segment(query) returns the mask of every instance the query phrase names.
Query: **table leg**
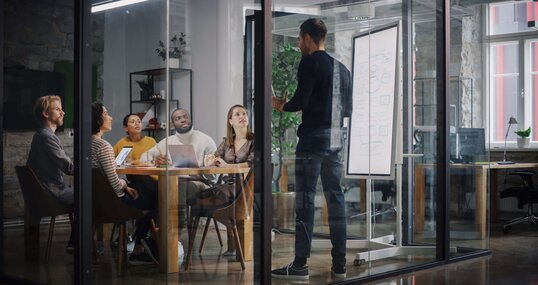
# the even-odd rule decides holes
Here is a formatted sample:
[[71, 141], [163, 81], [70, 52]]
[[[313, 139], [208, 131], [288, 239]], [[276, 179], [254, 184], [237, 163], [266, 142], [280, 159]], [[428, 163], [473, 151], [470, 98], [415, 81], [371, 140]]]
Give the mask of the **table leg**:
[[424, 167], [415, 164], [414, 177], [414, 213], [413, 217], [414, 217], [413, 227], [415, 233], [419, 233], [424, 231], [424, 227], [425, 201], [425, 175], [424, 171], [425, 171]]
[[179, 238], [178, 223], [178, 177], [171, 175], [163, 175], [159, 177], [159, 202], [158, 206], [159, 218], [159, 256], [160, 268], [162, 272], [169, 273], [174, 273], [179, 271], [178, 258], [178, 242]]
[[492, 223], [496, 221], [497, 217], [497, 211], [499, 200], [499, 198], [497, 192], [498, 188], [498, 184], [497, 180], [498, 170], [491, 167], [490, 172], [490, 180], [489, 178], [490, 184], [490, 222]]
[[[251, 215], [249, 219], [237, 221], [236, 224], [240, 240], [241, 247], [243, 251], [244, 261], [251, 261], [253, 258], [253, 220]], [[239, 261], [239, 256], [236, 256], [237, 261]]]
[[487, 167], [481, 167], [476, 169], [475, 174], [476, 183], [475, 206], [475, 221], [476, 229], [479, 233], [481, 238], [485, 240], [487, 232], [487, 196]]

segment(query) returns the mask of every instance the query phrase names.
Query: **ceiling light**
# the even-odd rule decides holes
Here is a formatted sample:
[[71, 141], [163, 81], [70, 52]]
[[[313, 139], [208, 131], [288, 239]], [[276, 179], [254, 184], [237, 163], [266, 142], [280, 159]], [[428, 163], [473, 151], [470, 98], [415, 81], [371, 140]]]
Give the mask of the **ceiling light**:
[[91, 12], [94, 13], [102, 11], [120, 7], [138, 3], [143, 2], [148, 0], [120, 0], [118, 1], [108, 1], [100, 2], [94, 5], [92, 5]]

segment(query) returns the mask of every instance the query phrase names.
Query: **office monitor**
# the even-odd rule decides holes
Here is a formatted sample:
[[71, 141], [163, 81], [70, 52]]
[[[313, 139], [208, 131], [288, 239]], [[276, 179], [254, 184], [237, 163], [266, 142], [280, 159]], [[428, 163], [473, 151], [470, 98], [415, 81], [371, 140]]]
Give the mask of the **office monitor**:
[[485, 138], [485, 128], [458, 128], [459, 152], [460, 156], [463, 162], [469, 162], [478, 161], [486, 155]]

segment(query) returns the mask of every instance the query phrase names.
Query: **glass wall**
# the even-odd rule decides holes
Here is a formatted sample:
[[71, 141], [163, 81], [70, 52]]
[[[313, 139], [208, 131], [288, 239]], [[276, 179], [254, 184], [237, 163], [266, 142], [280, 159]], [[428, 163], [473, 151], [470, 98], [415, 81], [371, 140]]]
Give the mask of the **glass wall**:
[[[432, 184], [434, 167], [423, 167], [437, 163], [435, 137], [436, 114], [435, 69], [436, 56], [435, 25], [435, 7], [413, 3], [413, 14], [406, 14], [412, 10], [402, 10], [402, 2], [382, 2], [338, 5], [329, 2], [309, 6], [288, 4], [274, 0], [273, 33], [273, 88], [276, 96], [282, 96], [287, 91], [290, 99], [295, 94], [300, 54], [299, 26], [310, 17], [321, 18], [329, 29], [324, 47], [329, 55], [342, 63], [350, 73], [352, 92], [344, 95], [352, 97], [353, 114], [345, 123], [328, 127], [333, 132], [346, 132], [346, 139], [342, 147], [334, 148], [344, 159], [330, 166], [322, 162], [321, 171], [308, 178], [301, 170], [306, 168], [300, 144], [309, 138], [305, 133], [297, 139], [296, 129], [307, 129], [301, 124], [300, 114], [273, 112], [273, 136], [284, 141], [273, 140], [273, 152], [276, 172], [274, 186], [274, 226], [279, 230], [273, 245], [273, 268], [278, 267], [292, 260], [298, 249], [293, 241], [304, 236], [305, 229], [301, 225], [309, 218], [303, 214], [293, 223], [293, 205], [300, 207], [292, 199], [307, 200], [298, 180], [313, 181], [315, 194], [311, 203], [313, 222], [312, 246], [308, 263], [310, 270], [310, 282], [315, 279], [322, 283], [337, 281], [330, 269], [337, 262], [336, 257], [330, 258], [331, 252], [335, 252], [335, 245], [331, 246], [330, 235], [338, 235], [336, 212], [344, 207], [347, 241], [346, 262], [348, 279], [366, 277], [429, 262], [436, 260], [436, 236], [425, 234], [424, 229], [435, 229], [435, 196], [437, 188]], [[341, 187], [345, 201], [339, 203], [329, 194], [330, 188]], [[328, 173], [337, 171], [341, 166], [343, 170], [338, 182], [330, 186]], [[415, 132], [414, 146], [403, 138], [404, 134]], [[402, 177], [416, 176], [415, 185], [404, 183]], [[406, 28], [405, 36], [402, 30], [410, 18], [412, 23], [412, 33]], [[404, 153], [423, 153], [418, 159], [409, 158]], [[403, 109], [402, 104], [411, 100], [413, 108]], [[413, 64], [412, 74], [404, 71], [408, 64]], [[422, 211], [421, 219], [408, 220], [417, 215], [417, 211]], [[407, 167], [410, 159], [414, 161], [414, 167]], [[303, 124], [305, 112], [310, 106], [303, 109]], [[280, 63], [285, 57], [287, 64]], [[413, 50], [408, 49], [412, 42]]]
[[[347, 234], [347, 278], [363, 277], [417, 265], [437, 260], [438, 237], [439, 197], [446, 188], [449, 202], [450, 254], [456, 256], [487, 248], [488, 230], [487, 213], [487, 174], [489, 157], [485, 138], [488, 112], [482, 103], [485, 92], [480, 79], [485, 77], [481, 59], [484, 46], [481, 30], [481, 5], [467, 7], [453, 6], [451, 12], [451, 63], [448, 69], [447, 140], [450, 156], [446, 158], [450, 165], [449, 190], [438, 182], [438, 166], [444, 162], [439, 154], [439, 125], [446, 119], [438, 120], [439, 111], [443, 107], [445, 95], [439, 82], [444, 67], [440, 66], [443, 47], [438, 43], [443, 31], [436, 17], [442, 8], [421, 2], [401, 3], [385, 2], [338, 5], [327, 3], [308, 6], [275, 1], [273, 9], [273, 88], [276, 96], [282, 96], [287, 89], [290, 98], [297, 88], [296, 77], [300, 52], [297, 41], [300, 23], [311, 17], [321, 18], [329, 28], [324, 50], [351, 70], [353, 86], [353, 114], [345, 127], [347, 138], [343, 151], [343, 173], [340, 183], [345, 199]], [[292, 259], [297, 250], [294, 241], [304, 230], [293, 224], [294, 201], [305, 189], [297, 189], [302, 173], [297, 170], [300, 160], [294, 151], [301, 138], [297, 138], [296, 129], [302, 130], [300, 114], [272, 112], [274, 170], [274, 225], [280, 233], [273, 244], [273, 267], [277, 267]], [[315, 278], [329, 282], [334, 280], [330, 273], [332, 263], [328, 257], [332, 247], [329, 241], [331, 212], [337, 207], [334, 203], [328, 206], [323, 194], [327, 186], [321, 178], [315, 186], [316, 195], [313, 201], [314, 227], [309, 265], [317, 270]], [[284, 57], [289, 64], [282, 64]]]
[[[486, 61], [476, 59], [487, 57], [487, 49], [490, 43], [484, 40], [486, 29], [482, 26], [486, 4], [464, 5], [459, 4], [451, 6], [450, 79], [450, 91], [449, 96], [451, 116], [449, 141], [450, 149], [450, 194], [448, 198], [450, 202], [450, 256], [455, 257], [489, 248], [489, 211], [488, 178], [495, 179], [494, 175], [488, 175], [490, 157], [489, 153], [490, 145], [488, 135], [489, 112], [487, 107], [488, 89], [484, 83], [484, 79], [489, 77]], [[497, 189], [491, 189], [491, 196], [497, 196]], [[512, 107], [506, 103], [505, 107], [508, 111]], [[491, 73], [491, 78], [498, 76]], [[492, 88], [489, 92], [496, 92]]]
[[[128, 266], [122, 269], [126, 278], [148, 278], [155, 282], [177, 282], [191, 284], [213, 282], [252, 283], [254, 276], [253, 220], [254, 216], [253, 172], [249, 175], [253, 160], [253, 136], [246, 131], [253, 126], [248, 119], [254, 110], [247, 108], [230, 108], [235, 105], [243, 105], [243, 41], [246, 17], [257, 7], [253, 1], [217, 1], [213, 2], [165, 0], [143, 2], [97, 12], [98, 5], [93, 6], [92, 20], [93, 44], [100, 52], [93, 55], [93, 61], [99, 65], [98, 82], [102, 82], [96, 101], [102, 102], [114, 118], [111, 129], [103, 138], [114, 146], [115, 154], [131, 146], [133, 150], [115, 171], [142, 195], [137, 199], [148, 199], [150, 203], [141, 207], [145, 210], [152, 210], [152, 220], [137, 220], [135, 228], [129, 222], [128, 231], [134, 241], [127, 244]], [[112, 266], [102, 266], [95, 272], [94, 281], [108, 283], [118, 279], [115, 266], [118, 261], [105, 243], [105, 254], [101, 261]], [[149, 223], [149, 229], [138, 231], [143, 223]], [[225, 140], [229, 129], [232, 134], [231, 141]]]
[[[300, 24], [311, 17], [321, 18], [329, 29], [323, 48], [334, 61], [330, 89], [332, 101], [316, 100], [314, 109], [332, 108], [325, 128], [304, 125], [306, 112], [271, 112], [272, 189], [253, 189], [253, 138], [247, 130], [262, 115], [254, 113], [254, 102], [255, 64], [262, 60], [253, 55], [260, 42], [253, 27], [259, 23], [260, 1], [153, 0], [107, 8], [121, 1], [91, 1], [91, 96], [102, 105], [82, 106], [92, 111], [96, 125], [90, 142], [92, 177], [76, 177], [93, 180], [93, 215], [87, 226], [93, 225], [92, 277], [95, 284], [142, 280], [193, 284], [215, 282], [251, 284], [259, 281], [258, 264], [269, 261], [273, 270], [290, 263], [299, 250], [308, 257], [309, 282], [322, 284], [345, 280], [362, 279], [488, 250], [490, 185], [489, 140], [502, 140], [504, 121], [512, 109], [525, 123], [535, 120], [521, 105], [504, 108], [502, 123], [488, 117], [509, 86], [497, 83], [519, 77], [513, 85], [534, 89], [536, 67], [515, 64], [526, 73], [505, 72], [509, 62], [504, 56], [528, 57], [535, 63], [536, 38], [501, 38], [490, 46], [485, 39], [486, 6], [452, 4], [450, 26], [450, 62], [444, 83], [443, 28], [438, 17], [443, 8], [425, 1], [334, 2], [272, 1], [272, 46], [272, 95], [290, 99], [296, 96], [298, 67], [311, 46], [299, 39]], [[57, 0], [51, 5], [29, 0], [3, 2], [4, 39], [3, 149], [3, 272], [7, 276], [45, 283], [74, 283], [76, 271], [70, 240], [69, 208], [57, 213], [53, 235], [49, 238], [50, 217], [39, 219], [24, 189], [24, 179], [15, 169], [28, 161], [33, 137], [37, 129], [31, 107], [40, 95], [57, 94], [61, 99], [61, 107], [42, 113], [41, 119], [58, 125], [52, 137], [72, 162], [77, 135], [73, 130], [75, 114], [74, 49], [74, 2]], [[272, 213], [261, 198], [262, 191], [272, 191], [273, 232], [270, 259], [261, 259], [262, 246], [259, 231], [263, 214]], [[73, 185], [73, 171], [61, 169], [66, 184]], [[330, 268], [339, 272], [343, 265], [348, 269], [345, 279], [335, 277]], [[445, 209], [447, 218], [446, 244], [441, 236]], [[489, 25], [498, 34], [506, 34], [503, 25]], [[440, 182], [446, 165], [448, 183]], [[447, 198], [447, 209], [437, 203]], [[450, 256], [439, 255], [446, 246]], [[520, 101], [534, 101], [531, 95]], [[311, 195], [304, 194], [309, 183]], [[247, 108], [231, 108], [238, 103]], [[446, 118], [438, 117], [446, 109]], [[272, 283], [284, 282], [274, 277]]]
[[[92, 277], [95, 283], [115, 283], [124, 280], [150, 280], [155, 283], [180, 282], [189, 284], [213, 282], [252, 283], [254, 279], [254, 250], [254, 216], [261, 216], [259, 206], [254, 213], [253, 185], [253, 135], [245, 130], [253, 127], [253, 110], [243, 99], [243, 68], [245, 19], [261, 6], [255, 1], [157, 1], [112, 7], [103, 4], [119, 4], [120, 1], [92, 1], [91, 21], [91, 101], [103, 104], [83, 107], [95, 117], [85, 124], [97, 123], [91, 141], [84, 142], [91, 148], [92, 177], [83, 177], [93, 182], [93, 214], [86, 227], [93, 226]], [[57, 93], [63, 102], [53, 110], [62, 114], [63, 126], [57, 118], [58, 129], [50, 135], [65, 149], [66, 157], [73, 161], [74, 138], [81, 137], [73, 132], [74, 104], [74, 22], [74, 1], [57, 1], [52, 5], [34, 1], [8, 1], [2, 4], [2, 18], [6, 32], [3, 38], [4, 47], [3, 142], [4, 171], [3, 176], [3, 272], [6, 276], [38, 282], [55, 284], [74, 283], [76, 271], [72, 247], [67, 248], [70, 231], [68, 214], [73, 208], [57, 213], [50, 254], [46, 250], [50, 217], [39, 220], [33, 209], [40, 201], [26, 201], [22, 180], [17, 178], [16, 166], [24, 166], [28, 158], [33, 135], [37, 129], [32, 108], [38, 96]], [[73, 168], [62, 170], [67, 183], [72, 184]], [[227, 196], [211, 199], [214, 189], [222, 189]], [[232, 143], [225, 140], [228, 128], [234, 134]], [[222, 156], [222, 160], [212, 162], [208, 155]], [[249, 107], [230, 108], [237, 104]]]
[[[2, 42], [3, 52], [3, 132], [3, 180], [2, 190], [3, 200], [3, 233], [2, 270], [4, 274], [13, 278], [43, 283], [73, 283], [74, 261], [74, 244], [69, 242], [71, 231], [69, 214], [73, 212], [72, 186], [73, 182], [73, 119], [75, 115], [73, 111], [74, 6], [72, 1], [56, 1], [50, 4], [39, 1], [3, 1], [2, 18], [4, 30]], [[43, 95], [58, 95], [52, 98], [42, 111], [35, 115], [33, 111], [34, 102]], [[28, 163], [32, 170], [24, 166]], [[49, 218], [52, 213], [56, 219]], [[62, 178], [55, 175], [64, 174]], [[51, 151], [44, 150], [45, 146]]]

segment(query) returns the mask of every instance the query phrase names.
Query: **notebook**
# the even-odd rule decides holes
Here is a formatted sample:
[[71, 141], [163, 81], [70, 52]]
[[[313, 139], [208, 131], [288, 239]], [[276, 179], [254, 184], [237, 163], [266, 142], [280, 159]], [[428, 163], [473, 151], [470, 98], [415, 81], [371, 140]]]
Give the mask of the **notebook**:
[[168, 147], [173, 166], [180, 168], [198, 168], [199, 166], [194, 149], [192, 145], [169, 145]]
[[117, 166], [120, 167], [128, 156], [132, 150], [132, 146], [124, 146], [116, 157], [115, 160]]

